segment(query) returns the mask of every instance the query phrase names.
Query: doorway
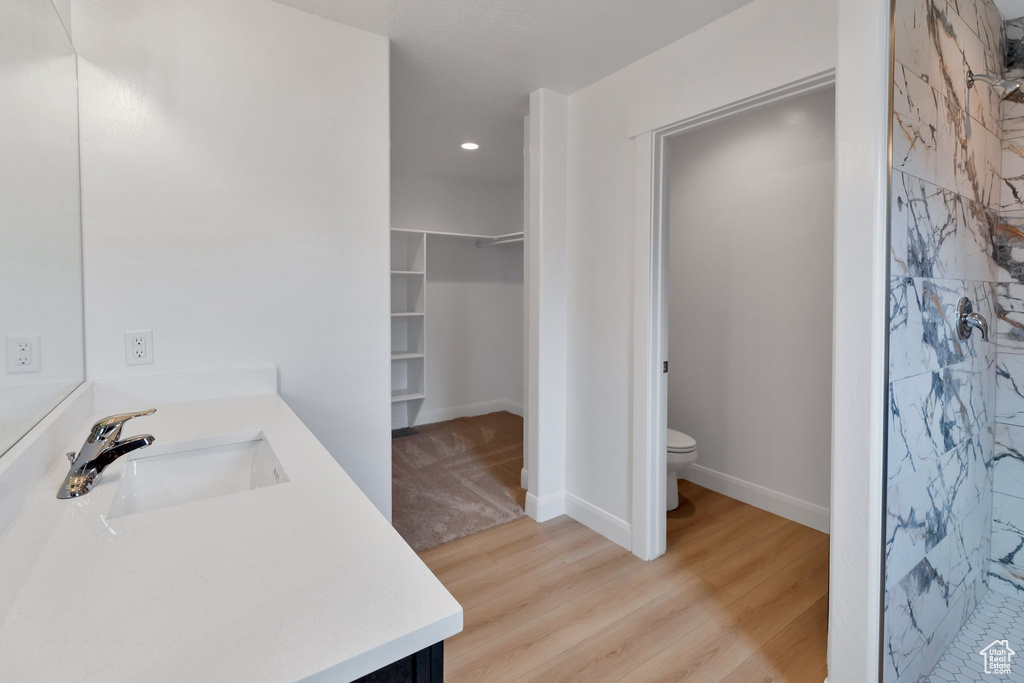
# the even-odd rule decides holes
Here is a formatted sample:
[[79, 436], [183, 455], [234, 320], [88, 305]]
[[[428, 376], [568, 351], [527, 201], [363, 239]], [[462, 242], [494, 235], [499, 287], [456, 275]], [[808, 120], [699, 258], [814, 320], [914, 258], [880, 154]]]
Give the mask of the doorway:
[[418, 553], [524, 516], [525, 491], [521, 485], [523, 458], [524, 259], [523, 252], [522, 183], [446, 177], [427, 172], [395, 169], [392, 175], [391, 284], [392, 493], [392, 525]]
[[647, 560], [665, 553], [669, 467], [666, 455], [668, 428], [695, 438], [697, 462], [682, 464], [679, 478], [819, 530], [828, 532], [831, 442], [832, 274], [834, 141], [834, 78], [826, 73], [637, 137], [638, 188], [647, 174], [651, 190], [648, 210], [638, 206], [634, 388], [633, 550]]

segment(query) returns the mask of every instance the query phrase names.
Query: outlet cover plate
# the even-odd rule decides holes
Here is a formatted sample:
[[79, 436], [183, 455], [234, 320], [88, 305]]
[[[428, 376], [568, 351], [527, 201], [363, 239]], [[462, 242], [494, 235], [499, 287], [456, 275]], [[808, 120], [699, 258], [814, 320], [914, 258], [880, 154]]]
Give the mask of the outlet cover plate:
[[41, 371], [41, 337], [37, 336], [11, 337], [6, 337], [6, 372], [12, 374], [31, 373], [37, 373]]
[[126, 365], [131, 366], [153, 364], [154, 360], [153, 334], [152, 330], [125, 331], [125, 351]]

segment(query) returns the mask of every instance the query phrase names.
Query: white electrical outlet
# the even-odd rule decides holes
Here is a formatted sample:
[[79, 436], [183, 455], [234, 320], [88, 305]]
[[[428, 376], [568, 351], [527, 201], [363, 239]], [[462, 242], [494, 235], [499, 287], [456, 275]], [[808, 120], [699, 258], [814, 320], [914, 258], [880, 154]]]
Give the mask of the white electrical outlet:
[[141, 331], [135, 331], [125, 332], [125, 342], [126, 364], [130, 366], [137, 365], [154, 364], [153, 334], [151, 330], [143, 330]]
[[41, 369], [41, 339], [38, 335], [29, 337], [6, 337], [6, 368], [8, 373], [38, 373]]

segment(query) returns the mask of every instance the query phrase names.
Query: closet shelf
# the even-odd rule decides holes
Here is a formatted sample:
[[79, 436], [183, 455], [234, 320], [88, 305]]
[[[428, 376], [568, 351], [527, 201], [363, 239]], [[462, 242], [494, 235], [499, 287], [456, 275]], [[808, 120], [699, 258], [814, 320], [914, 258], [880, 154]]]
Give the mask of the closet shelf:
[[493, 237], [478, 239], [476, 243], [476, 247], [491, 246], [501, 246], [515, 244], [523, 244], [525, 239], [524, 233], [520, 232]]
[[391, 362], [392, 429], [414, 426], [426, 395], [424, 332], [426, 327], [426, 234], [415, 231], [391, 231], [391, 341], [390, 350]]
[[423, 230], [413, 230], [398, 228], [391, 228], [392, 232], [398, 233], [411, 234], [415, 235], [418, 234], [443, 237], [466, 238], [473, 238], [480, 239], [489, 237], [490, 236], [478, 234], [450, 232]]
[[478, 234], [423, 230], [413, 230], [398, 228], [391, 228], [392, 232], [397, 233], [415, 235], [421, 234], [428, 236], [475, 239], [477, 247], [486, 246], [523, 243], [524, 239], [524, 232], [510, 233], [498, 236]]

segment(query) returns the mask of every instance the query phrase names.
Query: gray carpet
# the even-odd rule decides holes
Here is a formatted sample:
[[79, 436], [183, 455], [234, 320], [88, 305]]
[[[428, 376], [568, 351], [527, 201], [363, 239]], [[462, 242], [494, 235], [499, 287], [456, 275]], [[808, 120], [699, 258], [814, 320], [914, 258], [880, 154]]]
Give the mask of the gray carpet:
[[525, 490], [520, 487], [520, 474], [523, 462], [523, 418], [503, 411], [476, 417], [459, 419], [416, 427], [416, 434], [392, 439], [393, 471], [393, 525], [414, 550], [419, 552], [524, 516]]

